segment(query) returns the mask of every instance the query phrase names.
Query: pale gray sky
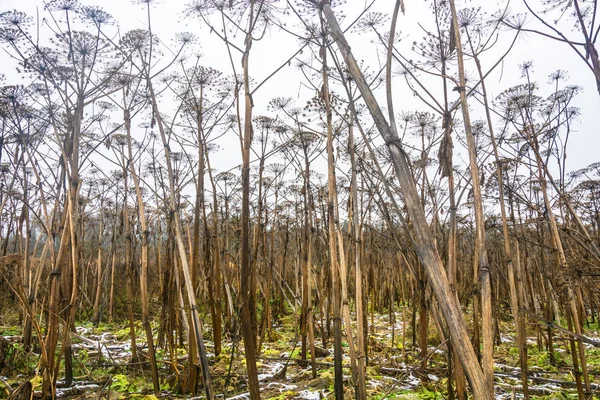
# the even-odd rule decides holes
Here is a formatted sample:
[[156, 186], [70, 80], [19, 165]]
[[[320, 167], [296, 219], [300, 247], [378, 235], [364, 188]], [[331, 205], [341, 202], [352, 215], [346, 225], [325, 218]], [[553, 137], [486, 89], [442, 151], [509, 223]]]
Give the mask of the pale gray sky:
[[[534, 60], [534, 76], [545, 94], [550, 94], [552, 89], [547, 83], [548, 75], [558, 69], [568, 70], [570, 84], [582, 85], [583, 91], [575, 103], [581, 108], [581, 115], [570, 140], [567, 165], [568, 170], [578, 169], [598, 160], [598, 127], [600, 123], [600, 98], [591, 72], [567, 45], [551, 41], [529, 33], [522, 35], [515, 47], [503, 63], [488, 79], [489, 90], [492, 98], [508, 87], [524, 81], [520, 79], [519, 64], [527, 60]], [[198, 36], [202, 55], [201, 64], [221, 70], [225, 74], [231, 73], [231, 66], [225, 47], [215, 34], [211, 34], [196, 17], [186, 18], [183, 14], [187, 1], [161, 0], [152, 7], [153, 31], [164, 43], [169, 45], [175, 34], [183, 31], [192, 32]], [[251, 74], [256, 81], [261, 81], [297, 50], [297, 41], [276, 28], [271, 28], [262, 41], [255, 42], [251, 55]], [[271, 98], [279, 96], [288, 96], [296, 98], [300, 107], [313, 94], [302, 86], [303, 78], [293, 62], [291, 66], [285, 68], [264, 86], [255, 96], [255, 116], [266, 112], [266, 105]], [[419, 25], [430, 26], [432, 22], [429, 3], [418, 1], [406, 1], [406, 15], [400, 17], [398, 26], [403, 39], [401, 47], [408, 57], [412, 57], [410, 49], [412, 42], [421, 40], [423, 33]], [[84, 4], [100, 5], [114, 17], [122, 34], [134, 28], [146, 28], [146, 16], [143, 5], [121, 0], [85, 1]], [[377, 40], [372, 33], [358, 35], [350, 33], [349, 40], [356, 57], [375, 70], [380, 68], [384, 58], [381, 48], [372, 43]], [[395, 107], [397, 111], [428, 110], [407, 88], [402, 77], [397, 77], [394, 84]], [[239, 145], [233, 136], [221, 145], [225, 149], [215, 155], [214, 166], [221, 171], [240, 161]], [[0, 12], [12, 9], [22, 10], [35, 18], [37, 6], [42, 17], [46, 15], [41, 0], [0, 0]], [[512, 36], [512, 32], [503, 32], [500, 37], [497, 52], [489, 52], [483, 60], [484, 68], [494, 63], [498, 54], [506, 49], [506, 41]], [[348, 0], [343, 9], [347, 15], [345, 23], [352, 21], [365, 5], [365, 0]], [[0, 72], [6, 75], [8, 84], [15, 83], [18, 78], [4, 52], [0, 52]], [[490, 13], [506, 4], [502, 2], [474, 1], [458, 2], [458, 8], [481, 6]], [[383, 12], [391, 12], [395, 3], [391, 0], [377, 0], [374, 9]], [[483, 118], [482, 108], [473, 101], [471, 105], [474, 113], [473, 119]], [[521, 0], [513, 0], [510, 8], [517, 12], [524, 10]], [[241, 55], [233, 53], [235, 66], [240, 73]], [[540, 27], [530, 16], [528, 27]], [[240, 44], [244, 41], [241, 34], [233, 39]], [[297, 24], [297, 18], [290, 17], [290, 24]], [[41, 28], [42, 36], [48, 35], [49, 30]], [[470, 72], [475, 72], [474, 67], [469, 67]]]

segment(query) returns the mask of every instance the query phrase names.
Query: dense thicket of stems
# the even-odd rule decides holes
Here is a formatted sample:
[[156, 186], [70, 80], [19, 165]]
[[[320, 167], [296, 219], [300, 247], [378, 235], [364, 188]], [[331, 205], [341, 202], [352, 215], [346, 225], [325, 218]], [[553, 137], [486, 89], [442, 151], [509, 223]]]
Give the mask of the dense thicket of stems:
[[[331, 354], [334, 398], [370, 398], [380, 339], [379, 325], [383, 319], [392, 327], [389, 353], [420, 373], [426, 386], [434, 353], [441, 351], [447, 380], [443, 387], [448, 398], [492, 399], [496, 390], [494, 348], [499, 339], [514, 336], [524, 397], [529, 399], [531, 335], [552, 366], [571, 370], [581, 400], [594, 389], [587, 345], [598, 343], [587, 337], [588, 324], [598, 322], [600, 250], [600, 163], [571, 172], [566, 156], [581, 115], [576, 105], [581, 88], [567, 83], [564, 70], [551, 74], [548, 86], [534, 81], [531, 62], [522, 63], [519, 83], [499, 91], [494, 85], [525, 27], [507, 8], [492, 16], [454, 3], [434, 1], [422, 27], [425, 36], [406, 47], [398, 30], [405, 12], [403, 1], [345, 5], [343, 1], [196, 0], [186, 6], [185, 16], [200, 23], [201, 43], [215, 41], [226, 62], [199, 56], [196, 36], [178, 33], [174, 46], [157, 37], [152, 1], [143, 1], [144, 28], [120, 33], [111, 16], [98, 7], [80, 5], [74, 0], [53, 0], [46, 5], [44, 24], [32, 27], [33, 19], [18, 11], [0, 12], [0, 46], [11, 58], [17, 72], [0, 76], [0, 282], [12, 290], [0, 291], [0, 320], [22, 325], [23, 349], [38, 353], [42, 396], [55, 397], [57, 384], [74, 385], [77, 368], [73, 344], [77, 325], [87, 320], [99, 329], [125, 324], [131, 366], [145, 371], [157, 397], [167, 374], [176, 378], [172, 390], [194, 395], [201, 388], [208, 399], [240, 389], [257, 400], [269, 379], [283, 379], [292, 360], [318, 383], [321, 356]], [[537, 32], [573, 46], [597, 76], [596, 23], [578, 1], [552, 4], [572, 12], [585, 43], [564, 38], [557, 28]], [[290, 345], [284, 368], [274, 377], [259, 381], [260, 362], [270, 359], [270, 345]], [[385, 53], [375, 71], [361, 44], [368, 35], [374, 49]], [[289, 48], [264, 51], [275, 34], [291, 39]], [[287, 342], [279, 333], [282, 321], [294, 321]], [[244, 352], [244, 375], [233, 370], [238, 351]], [[338, 8], [358, 13], [341, 27]], [[45, 29], [53, 38], [35, 37]], [[281, 73], [287, 86], [276, 87]], [[570, 359], [557, 352], [563, 345]], [[228, 361], [227, 375], [219, 366]]]

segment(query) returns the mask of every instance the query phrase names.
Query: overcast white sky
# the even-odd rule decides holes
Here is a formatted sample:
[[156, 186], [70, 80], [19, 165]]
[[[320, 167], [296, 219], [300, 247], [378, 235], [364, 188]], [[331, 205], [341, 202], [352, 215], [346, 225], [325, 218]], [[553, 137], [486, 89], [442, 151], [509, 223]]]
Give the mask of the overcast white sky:
[[[567, 170], [578, 169], [598, 160], [598, 127], [600, 123], [600, 98], [591, 72], [567, 45], [551, 41], [532, 34], [523, 34], [513, 50], [499, 69], [488, 80], [490, 94], [492, 98], [508, 87], [523, 82], [520, 78], [519, 64], [526, 60], [534, 60], [534, 74], [545, 94], [551, 94], [551, 87], [546, 84], [548, 75], [558, 69], [568, 70], [570, 83], [584, 87], [576, 103], [581, 109], [581, 116], [572, 136], [568, 153]], [[197, 18], [186, 18], [183, 14], [187, 1], [161, 0], [153, 6], [153, 30], [166, 45], [178, 33], [184, 31], [193, 32], [200, 38], [202, 58], [201, 64], [221, 70], [226, 74], [231, 73], [231, 66], [225, 48], [215, 35], [208, 32]], [[273, 27], [263, 40], [254, 44], [251, 56], [251, 74], [256, 81], [261, 81], [297, 50], [297, 41]], [[293, 63], [258, 91], [254, 99], [257, 106], [255, 114], [266, 112], [264, 107], [272, 97], [290, 96], [298, 99], [301, 106], [312, 94], [301, 87], [302, 77]], [[406, 53], [410, 58], [410, 43], [421, 40], [424, 34], [418, 24], [429, 25], [432, 21], [429, 2], [405, 0], [406, 15], [400, 17], [399, 26]], [[121, 33], [137, 28], [146, 28], [146, 16], [142, 5], [123, 0], [85, 1], [84, 4], [100, 5], [111, 14], [118, 23]], [[349, 40], [356, 57], [364, 61], [374, 69], [378, 69], [384, 59], [380, 49], [371, 42], [376, 38], [371, 34], [351, 35]], [[402, 77], [396, 77], [395, 85], [396, 111], [428, 110], [407, 89]], [[42, 2], [37, 0], [0, 0], [0, 12], [15, 9], [22, 10], [35, 17], [38, 6], [41, 17], [45, 15]], [[214, 166], [221, 170], [226, 169], [226, 164], [239, 159], [239, 145], [233, 140], [232, 146], [226, 145], [224, 150], [215, 155]], [[479, 1], [457, 2], [459, 8], [482, 6], [491, 13], [504, 6], [506, 2]], [[365, 6], [366, 0], [348, 0], [343, 9], [347, 13], [346, 23], [353, 20]], [[14, 83], [18, 77], [12, 69], [5, 53], [0, 52], [0, 72], [6, 75], [8, 84]], [[395, 2], [391, 0], [377, 0], [374, 10], [391, 13]], [[497, 48], [504, 52], [506, 41], [513, 33], [505, 32]], [[512, 0], [511, 9], [518, 12], [523, 10], [522, 0]], [[484, 68], [495, 62], [497, 58], [491, 53], [483, 60]], [[528, 27], [540, 27], [530, 16]], [[234, 54], [237, 69], [240, 65], [240, 54]], [[482, 118], [482, 113], [476, 111], [473, 119]], [[239, 34], [236, 40], [240, 43], [244, 40]], [[472, 103], [472, 108], [478, 110], [478, 105]], [[49, 31], [42, 29], [42, 34]]]

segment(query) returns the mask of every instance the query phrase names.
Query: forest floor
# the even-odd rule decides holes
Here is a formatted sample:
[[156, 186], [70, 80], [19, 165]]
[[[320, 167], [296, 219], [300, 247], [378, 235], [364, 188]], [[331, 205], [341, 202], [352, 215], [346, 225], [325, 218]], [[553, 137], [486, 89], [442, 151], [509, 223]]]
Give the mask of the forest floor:
[[[445, 347], [431, 329], [426, 371], [422, 369], [418, 348], [412, 346], [412, 330], [407, 327], [403, 340], [402, 315], [398, 313], [393, 331], [387, 315], [374, 315], [374, 327], [369, 336], [369, 357], [367, 371], [367, 391], [370, 399], [447, 399], [447, 373]], [[101, 324], [97, 327], [86, 323], [79, 325], [73, 338], [75, 383], [69, 387], [57, 389], [57, 397], [76, 399], [111, 399], [133, 398], [150, 400], [154, 399], [150, 369], [145, 362], [132, 363], [128, 326]], [[317, 378], [313, 377], [310, 363], [300, 361], [300, 343], [295, 319], [290, 316], [281, 319], [274, 328], [272, 340], [264, 342], [259, 360], [259, 378], [262, 399], [298, 399], [315, 400], [333, 397], [333, 354], [332, 345], [317, 351]], [[538, 338], [540, 331], [530, 324], [528, 333], [529, 389], [533, 399], [577, 399], [577, 392], [571, 363], [569, 338], [556, 331], [554, 335], [555, 362], [551, 364], [549, 354]], [[245, 362], [241, 338], [237, 343], [232, 360], [232, 340], [225, 341], [220, 356], [214, 356], [212, 342], [205, 339], [210, 361], [213, 386], [217, 398], [247, 399]], [[0, 398], [5, 397], [21, 383], [29, 379], [37, 395], [41, 387], [41, 377], [35, 374], [39, 356], [36, 350], [25, 353], [20, 342], [20, 328], [0, 327], [0, 335], [7, 338], [12, 347], [5, 360], [0, 360]], [[513, 335], [501, 334], [499, 344], [495, 347], [496, 399], [522, 398], [518, 354]], [[186, 350], [180, 348], [175, 358], [166, 350], [158, 349], [156, 353], [159, 367], [161, 398], [190, 398], [178, 393], [178, 381], [174, 373], [173, 364], [182, 372], [187, 358]], [[593, 396], [600, 396], [600, 348], [588, 345], [586, 351]], [[343, 360], [345, 377], [345, 398], [353, 398], [349, 357], [346, 353]], [[600, 338], [600, 329], [595, 325], [586, 330], [586, 336], [595, 339]], [[141, 329], [138, 325], [138, 347], [143, 353], [146, 349]], [[507, 323], [500, 331], [509, 332], [511, 324]], [[203, 391], [200, 386], [197, 398], [202, 398]], [[204, 336], [210, 338], [210, 328]], [[346, 351], [349, 344], [343, 342]]]

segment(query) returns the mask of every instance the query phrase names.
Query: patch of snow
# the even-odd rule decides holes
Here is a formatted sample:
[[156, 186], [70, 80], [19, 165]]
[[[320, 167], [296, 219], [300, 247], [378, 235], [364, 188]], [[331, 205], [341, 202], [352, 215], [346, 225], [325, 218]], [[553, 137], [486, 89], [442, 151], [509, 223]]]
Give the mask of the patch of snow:
[[417, 387], [421, 384], [421, 380], [420, 379], [416, 377], [411, 373], [406, 379], [405, 381], [405, 385], [403, 385], [403, 389], [414, 389], [412, 388]]
[[109, 332], [105, 332], [103, 333], [102, 333], [100, 338], [101, 342], [115, 341], [117, 340], [117, 336], [113, 333]]
[[267, 384], [267, 388], [271, 388], [277, 386], [278, 386], [280, 391], [282, 392], [285, 391], [289, 391], [294, 390], [298, 387], [295, 385], [290, 385], [279, 382], [270, 382]]
[[378, 389], [380, 387], [384, 386], [384, 382], [374, 379], [370, 379], [367, 384], [370, 387], [374, 389]]
[[268, 373], [258, 374], [258, 378], [259, 382], [267, 379], [272, 377], [282, 370], [283, 370], [285, 364], [281, 363], [274, 363], [270, 371]]
[[249, 393], [244, 393], [242, 394], [227, 398], [227, 400], [250, 400], [250, 396]]
[[299, 397], [298, 398], [306, 400], [319, 400], [323, 397], [323, 398], [327, 398], [319, 392], [317, 392], [306, 390], [304, 390], [299, 393]]
[[75, 385], [68, 388], [56, 388], [56, 397], [61, 398], [70, 397], [80, 395], [87, 392], [100, 390], [98, 389], [102, 388], [96, 384], [78, 384], [80, 385]]
[[90, 331], [92, 329], [90, 328], [79, 326], [80, 327], [76, 327], [76, 330], [79, 335], [84, 335]]
[[508, 335], [501, 334], [500, 337], [501, 342], [504, 343], [514, 343], [514, 338]]

